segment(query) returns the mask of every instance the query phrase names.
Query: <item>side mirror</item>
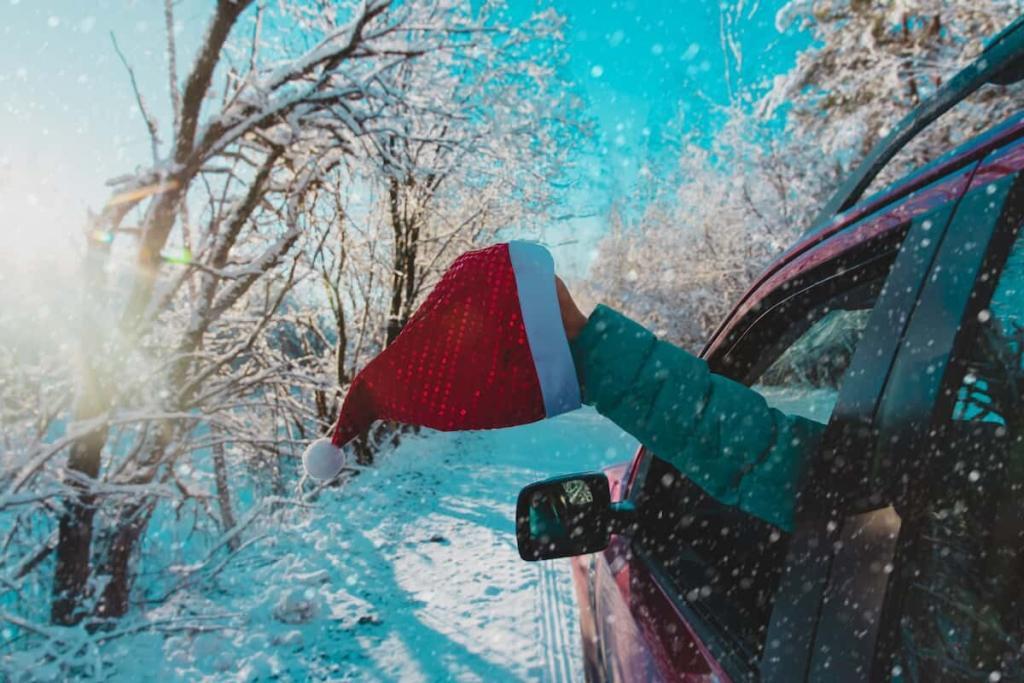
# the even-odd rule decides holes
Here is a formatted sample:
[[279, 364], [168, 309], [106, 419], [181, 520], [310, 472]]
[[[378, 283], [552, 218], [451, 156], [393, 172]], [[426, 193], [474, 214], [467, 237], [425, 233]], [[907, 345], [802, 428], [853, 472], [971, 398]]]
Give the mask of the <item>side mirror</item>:
[[632, 523], [634, 518], [632, 503], [611, 504], [607, 477], [602, 473], [586, 473], [562, 476], [534, 483], [522, 489], [517, 500], [516, 529], [519, 553], [523, 560], [533, 561], [593, 553], [606, 549], [611, 534], [624, 532]]

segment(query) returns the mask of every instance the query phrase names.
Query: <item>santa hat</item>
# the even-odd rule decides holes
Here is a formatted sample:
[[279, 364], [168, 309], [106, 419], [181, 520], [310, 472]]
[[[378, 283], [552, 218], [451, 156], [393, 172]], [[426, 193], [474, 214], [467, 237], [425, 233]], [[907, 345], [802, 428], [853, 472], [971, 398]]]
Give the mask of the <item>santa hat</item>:
[[314, 442], [302, 456], [308, 472], [319, 480], [333, 478], [345, 463], [340, 447], [380, 419], [450, 431], [499, 428], [525, 424], [572, 410], [581, 405], [580, 390], [556, 295], [553, 259], [547, 250], [538, 244], [515, 241], [464, 254], [457, 258], [395, 340], [353, 379], [331, 438]]

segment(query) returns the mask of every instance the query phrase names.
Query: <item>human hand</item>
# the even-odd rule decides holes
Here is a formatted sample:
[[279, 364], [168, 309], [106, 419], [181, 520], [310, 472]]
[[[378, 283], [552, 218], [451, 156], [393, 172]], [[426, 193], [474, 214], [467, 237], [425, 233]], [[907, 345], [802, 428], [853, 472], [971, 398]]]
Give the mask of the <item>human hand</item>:
[[556, 276], [556, 291], [562, 319], [568, 340], [571, 341], [577, 337], [587, 322], [587, 317], [579, 309], [561, 278]]

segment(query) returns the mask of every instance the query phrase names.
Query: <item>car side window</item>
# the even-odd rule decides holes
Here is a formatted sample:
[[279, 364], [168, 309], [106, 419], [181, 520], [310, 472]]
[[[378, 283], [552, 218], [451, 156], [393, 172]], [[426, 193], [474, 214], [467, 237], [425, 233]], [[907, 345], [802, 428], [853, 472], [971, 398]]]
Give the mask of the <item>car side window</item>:
[[957, 368], [949, 386], [956, 399], [941, 428], [940, 442], [924, 476], [928, 492], [903, 522], [908, 531], [903, 561], [897, 567], [905, 595], [902, 600], [892, 678], [897, 681], [971, 680], [1006, 681], [1024, 679], [1024, 237], [1018, 237], [999, 278], [990, 301], [965, 328], [969, 338], [953, 367]]
[[827, 423], [837, 400], [839, 385], [852, 359], [853, 352], [867, 326], [869, 307], [847, 307], [841, 299], [822, 311], [812, 312], [821, 316], [761, 374], [753, 388], [763, 395], [769, 405], [785, 413], [799, 415], [823, 424]]
[[[720, 504], [664, 461], [654, 457], [649, 467], [636, 503], [641, 516], [637, 544], [683, 602], [723, 637], [719, 655], [753, 666], [760, 656], [778, 582], [788, 546], [788, 534], [731, 506]], [[745, 379], [775, 408], [826, 424], [835, 405], [838, 391], [888, 271], [873, 264], [869, 275], [851, 267], [843, 283], [829, 283], [829, 292], [806, 292], [786, 301], [784, 317], [775, 319], [757, 335], [756, 361], [746, 365]]]

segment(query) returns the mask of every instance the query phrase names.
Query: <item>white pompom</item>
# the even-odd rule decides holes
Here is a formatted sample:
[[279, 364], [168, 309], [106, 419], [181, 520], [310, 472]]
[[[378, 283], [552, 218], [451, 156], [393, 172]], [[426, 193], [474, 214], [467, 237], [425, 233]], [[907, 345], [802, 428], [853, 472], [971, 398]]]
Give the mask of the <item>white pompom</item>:
[[302, 456], [303, 465], [308, 475], [316, 480], [325, 481], [333, 479], [346, 464], [346, 456], [342, 449], [334, 445], [330, 439], [324, 438], [313, 442], [307, 447]]

